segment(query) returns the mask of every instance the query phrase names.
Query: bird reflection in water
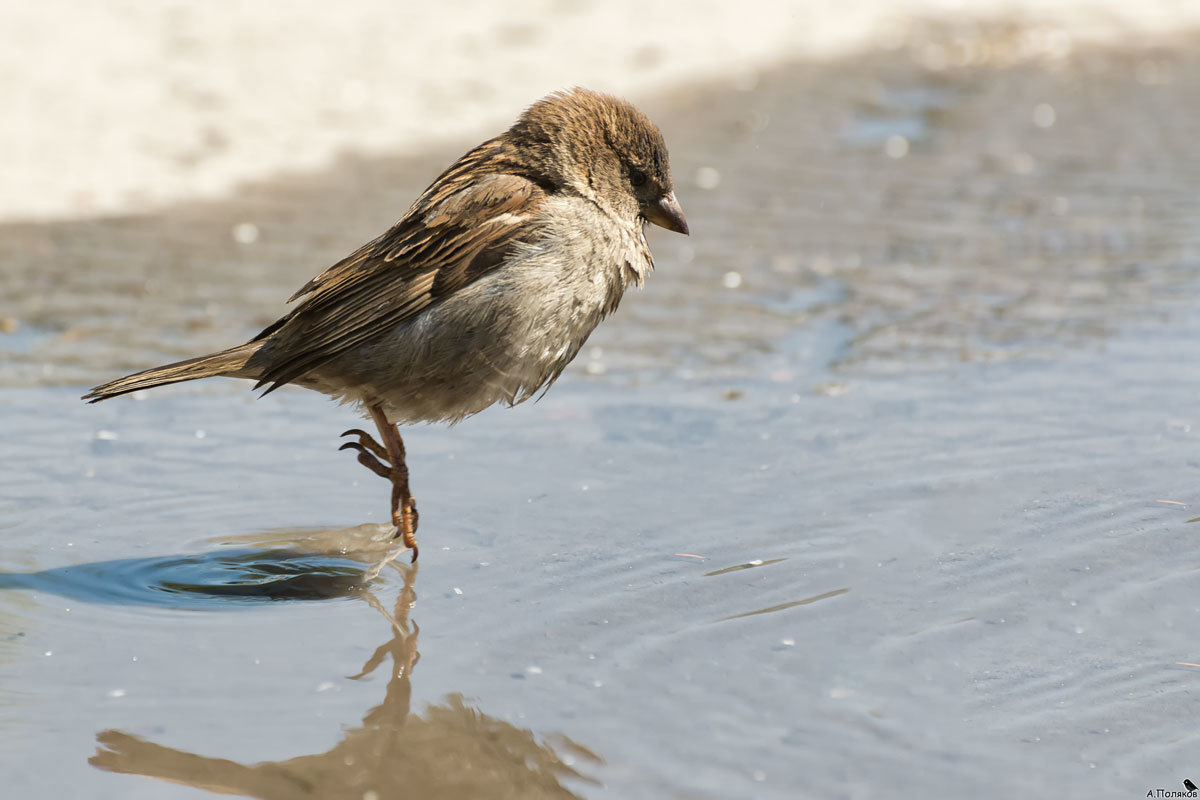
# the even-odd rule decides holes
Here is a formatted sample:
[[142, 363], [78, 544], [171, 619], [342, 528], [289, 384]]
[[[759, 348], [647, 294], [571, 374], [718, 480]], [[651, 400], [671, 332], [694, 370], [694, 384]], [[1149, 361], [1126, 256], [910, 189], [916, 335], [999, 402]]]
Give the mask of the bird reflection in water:
[[561, 783], [565, 780], [595, 783], [570, 764], [601, 764], [601, 758], [563, 736], [552, 737], [555, 747], [539, 741], [532, 732], [485, 714], [468, 704], [461, 696], [451, 696], [417, 714], [411, 713], [412, 673], [418, 661], [418, 626], [408, 618], [416, 598], [414, 586], [418, 568], [387, 561], [375, 569], [394, 568], [404, 576], [404, 585], [391, 613], [368, 588], [360, 596], [387, 619], [391, 634], [351, 679], [362, 679], [391, 659], [391, 673], [383, 702], [367, 712], [359, 726], [347, 730], [341, 741], [328, 752], [248, 765], [173, 749], [121, 731], [107, 730], [97, 734], [98, 750], [89, 763], [107, 771], [151, 777], [221, 793], [279, 800], [303, 797], [352, 800], [403, 798], [578, 798]]

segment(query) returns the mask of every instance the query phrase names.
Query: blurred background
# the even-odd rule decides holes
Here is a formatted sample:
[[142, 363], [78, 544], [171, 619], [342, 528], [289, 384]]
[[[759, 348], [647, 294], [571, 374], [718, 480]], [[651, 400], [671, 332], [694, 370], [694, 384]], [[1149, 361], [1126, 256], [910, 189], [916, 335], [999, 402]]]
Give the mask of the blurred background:
[[[212, 789], [249, 796], [392, 797], [791, 797], [1101, 795], [1182, 789], [1198, 745], [1190, 701], [1198, 674], [1195, 527], [1199, 230], [1200, 3], [1189, 0], [660, 2], [408, 3], [45, 2], [0, 7], [0, 442], [0, 775], [25, 796], [206, 797]], [[651, 231], [657, 271], [597, 333], [545, 401], [406, 435], [422, 514], [422, 576], [387, 568], [366, 588], [351, 577], [377, 560], [386, 489], [334, 448], [355, 415], [297, 389], [256, 402], [243, 384], [210, 380], [87, 408], [81, 390], [122, 373], [240, 343], [282, 314], [299, 285], [390, 225], [445, 166], [550, 91], [577, 85], [625, 96], [663, 129], [691, 237]]]
[[[295, 287], [392, 223], [447, 162], [510, 123], [529, 102], [557, 88], [582, 85], [627, 96], [645, 107], [667, 132], [686, 209], [704, 223], [690, 241], [658, 236], [659, 260], [679, 264], [650, 288], [661, 297], [691, 294], [690, 304], [637, 303], [639, 313], [672, 315], [655, 326], [651, 350], [685, 337], [673, 361], [734, 361], [740, 340], [794, 329], [800, 301], [787, 296], [729, 330], [711, 327], [737, 313], [724, 289], [787, 292], [837, 276], [849, 283], [855, 357], [996, 357], [1016, 347], [1041, 347], [1026, 329], [1052, 326], [1087, 335], [1119, 312], [1097, 295], [1145, 290], [1108, 278], [1137, 254], [1163, 256], [1156, 232], [1168, 228], [1186, 238], [1191, 208], [1165, 198], [1190, 188], [1160, 179], [1191, 166], [1189, 104], [1196, 85], [1189, 68], [1200, 4], [1184, 2], [955, 3], [935, 0], [673, 5], [605, 4], [556, 0], [513, 11], [485, 3], [459, 3], [438, 12], [409, 4], [347, 2], [331, 13], [322, 6], [254, 4], [243, 9], [182, 3], [45, 3], [6, 11], [0, 87], [10, 100], [0, 144], [5, 153], [0, 208], [0, 324], [5, 383], [78, 384], [241, 340], [278, 316]], [[612, 357], [647, 358], [644, 346]]]

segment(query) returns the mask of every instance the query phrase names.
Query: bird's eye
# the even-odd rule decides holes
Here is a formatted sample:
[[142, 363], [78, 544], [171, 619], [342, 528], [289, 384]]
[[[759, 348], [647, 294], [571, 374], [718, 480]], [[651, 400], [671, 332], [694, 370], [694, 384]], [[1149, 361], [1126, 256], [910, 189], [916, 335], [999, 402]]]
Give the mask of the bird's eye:
[[641, 187], [647, 182], [647, 174], [641, 170], [635, 168], [630, 170], [629, 175], [629, 179], [632, 186], [637, 187]]

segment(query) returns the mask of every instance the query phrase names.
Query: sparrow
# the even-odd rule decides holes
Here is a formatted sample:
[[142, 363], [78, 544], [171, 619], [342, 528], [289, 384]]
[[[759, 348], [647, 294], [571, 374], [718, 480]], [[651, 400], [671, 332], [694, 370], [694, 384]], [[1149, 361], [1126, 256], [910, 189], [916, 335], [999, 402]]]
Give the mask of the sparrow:
[[216, 376], [249, 379], [265, 395], [288, 383], [304, 387], [353, 404], [373, 420], [381, 441], [357, 427], [341, 434], [355, 438], [338, 448], [356, 450], [359, 462], [392, 483], [391, 514], [397, 533], [417, 561], [417, 517], [399, 425], [423, 422], [455, 423], [496, 403], [518, 404], [549, 388], [579, 351], [595, 327], [615, 309], [629, 285], [641, 285], [654, 263], [645, 235], [646, 222], [687, 235], [689, 227], [674, 193], [667, 149], [661, 132], [645, 114], [619, 98], [577, 88], [549, 95], [530, 106], [507, 131], [475, 147], [442, 173], [390, 229], [312, 279], [289, 299], [301, 303], [245, 344], [136, 373], [96, 387], [82, 397], [90, 403], [157, 386]]

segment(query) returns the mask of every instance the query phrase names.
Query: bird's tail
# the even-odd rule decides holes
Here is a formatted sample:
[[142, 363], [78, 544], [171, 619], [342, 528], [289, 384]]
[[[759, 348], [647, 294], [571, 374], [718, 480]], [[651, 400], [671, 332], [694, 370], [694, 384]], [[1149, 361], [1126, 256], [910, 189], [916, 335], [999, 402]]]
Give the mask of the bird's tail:
[[252, 341], [234, 348], [157, 367], [114, 380], [94, 388], [81, 398], [92, 403], [136, 391], [168, 384], [216, 376], [255, 377], [244, 372], [247, 361], [262, 346], [262, 341]]

